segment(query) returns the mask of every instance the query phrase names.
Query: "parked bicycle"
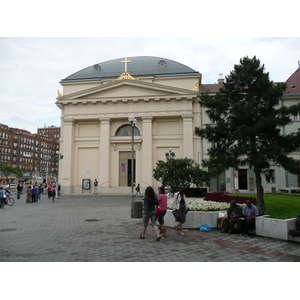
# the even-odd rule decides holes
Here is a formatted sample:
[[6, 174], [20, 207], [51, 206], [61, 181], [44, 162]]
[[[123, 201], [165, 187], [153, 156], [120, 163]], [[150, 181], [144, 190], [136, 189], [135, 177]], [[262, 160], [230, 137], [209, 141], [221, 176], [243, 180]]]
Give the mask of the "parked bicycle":
[[12, 206], [15, 202], [14, 198], [13, 198], [9, 195], [7, 195], [6, 198], [6, 202], [5, 202], [8, 206]]

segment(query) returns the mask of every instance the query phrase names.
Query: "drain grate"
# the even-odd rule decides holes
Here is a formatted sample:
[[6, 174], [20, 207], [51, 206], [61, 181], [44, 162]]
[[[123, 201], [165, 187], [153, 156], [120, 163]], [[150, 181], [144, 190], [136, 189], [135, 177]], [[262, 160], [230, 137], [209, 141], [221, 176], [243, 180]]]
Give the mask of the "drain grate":
[[98, 219], [86, 219], [88, 220], [84, 220], [90, 222], [95, 222], [100, 220]]
[[0, 230], [1, 232], [10, 231], [14, 231], [18, 229], [12, 229], [14, 228], [8, 229], [10, 228], [6, 229], [2, 229]]

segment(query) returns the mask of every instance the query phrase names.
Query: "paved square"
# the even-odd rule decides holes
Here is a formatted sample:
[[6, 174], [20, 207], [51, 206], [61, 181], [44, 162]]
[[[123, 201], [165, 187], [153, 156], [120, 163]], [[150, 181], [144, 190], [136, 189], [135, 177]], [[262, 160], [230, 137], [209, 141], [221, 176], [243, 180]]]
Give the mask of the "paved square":
[[168, 228], [167, 237], [156, 243], [154, 230], [149, 225], [145, 241], [138, 238], [141, 232], [142, 219], [131, 219], [131, 196], [101, 196], [79, 195], [63, 196], [54, 202], [44, 195], [38, 203], [25, 203], [24, 193], [18, 201], [15, 196], [16, 204], [10, 207], [6, 205], [4, 209], [0, 209], [0, 262], [146, 262], [251, 262], [300, 262], [300, 244], [291, 242], [262, 237], [251, 236], [250, 238], [239, 237], [235, 235], [222, 234], [216, 229], [209, 232], [201, 232], [197, 230], [188, 230], [185, 237], [180, 236], [174, 229]]

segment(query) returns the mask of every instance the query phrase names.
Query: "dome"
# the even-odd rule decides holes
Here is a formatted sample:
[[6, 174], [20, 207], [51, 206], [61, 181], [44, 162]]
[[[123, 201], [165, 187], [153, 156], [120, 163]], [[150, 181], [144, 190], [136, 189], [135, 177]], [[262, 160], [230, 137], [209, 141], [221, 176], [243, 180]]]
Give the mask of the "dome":
[[[134, 77], [145, 76], [152, 76], [156, 77], [171, 76], [198, 75], [200, 73], [182, 64], [172, 60], [164, 58], [148, 56], [138, 56], [136, 57], [127, 57], [127, 71], [130, 75]], [[124, 72], [125, 68], [125, 58], [119, 58], [117, 59], [111, 60], [104, 62], [98, 63], [83, 69], [69, 76], [62, 80], [62, 82], [80, 81], [101, 80], [101, 79], [116, 78], [120, 76]]]

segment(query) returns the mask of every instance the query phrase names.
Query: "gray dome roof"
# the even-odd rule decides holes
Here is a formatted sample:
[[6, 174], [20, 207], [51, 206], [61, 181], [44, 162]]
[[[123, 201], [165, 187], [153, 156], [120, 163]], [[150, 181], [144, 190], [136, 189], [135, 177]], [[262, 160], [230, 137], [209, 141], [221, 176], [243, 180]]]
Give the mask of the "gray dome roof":
[[[168, 76], [197, 75], [200, 73], [182, 64], [169, 59], [162, 58], [158, 57], [146, 56], [137, 56], [135, 57], [127, 57], [127, 60], [132, 61], [127, 63], [127, 71], [132, 77], [139, 76], [153, 76], [157, 77]], [[120, 58], [112, 60], [104, 62], [98, 63], [83, 69], [69, 76], [62, 80], [62, 82], [79, 81], [98, 80], [108, 78], [116, 78], [120, 76], [125, 70], [124, 63], [125, 58]]]

